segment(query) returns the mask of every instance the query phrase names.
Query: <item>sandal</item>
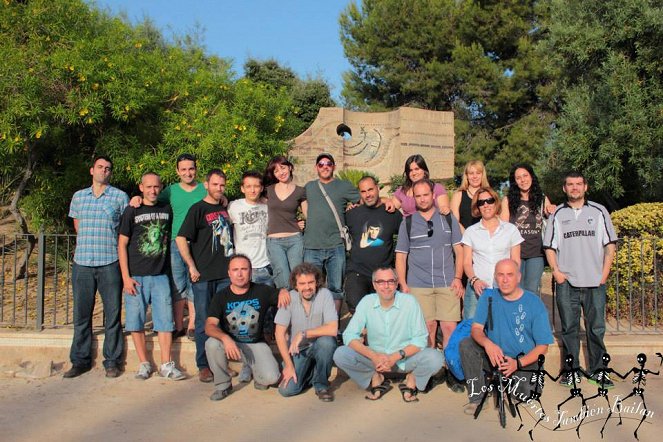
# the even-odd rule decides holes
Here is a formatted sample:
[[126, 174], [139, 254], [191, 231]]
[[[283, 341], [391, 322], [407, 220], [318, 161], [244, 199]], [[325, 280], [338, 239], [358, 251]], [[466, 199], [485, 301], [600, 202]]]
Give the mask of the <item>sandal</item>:
[[[403, 401], [407, 403], [416, 402], [420, 401], [417, 397], [416, 397], [418, 393], [418, 389], [415, 387], [416, 388], [411, 388], [406, 385], [407, 384], [402, 383], [400, 384], [399, 385], [399, 389], [401, 393]], [[410, 394], [409, 398], [406, 398], [406, 394]]]
[[384, 379], [382, 383], [376, 386], [370, 386], [369, 391], [373, 397], [366, 395], [365, 399], [373, 401], [381, 399], [386, 393], [393, 389], [390, 380]]

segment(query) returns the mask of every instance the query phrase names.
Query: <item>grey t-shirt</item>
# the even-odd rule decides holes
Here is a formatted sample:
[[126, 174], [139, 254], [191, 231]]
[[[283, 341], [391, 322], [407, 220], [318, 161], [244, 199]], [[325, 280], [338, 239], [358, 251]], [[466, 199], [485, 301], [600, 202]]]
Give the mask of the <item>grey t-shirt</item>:
[[588, 201], [579, 209], [575, 209], [564, 203], [558, 207], [547, 226], [543, 243], [544, 248], [554, 249], [556, 252], [559, 270], [566, 275], [569, 284], [575, 287], [598, 287], [601, 281], [604, 258], [604, 247], [608, 244], [617, 242], [617, 237], [610, 216], [605, 207], [595, 202]]
[[290, 304], [286, 307], [279, 308], [274, 321], [275, 323], [286, 327], [290, 326], [290, 335], [293, 336], [303, 331], [318, 327], [330, 322], [338, 320], [332, 293], [327, 288], [320, 288], [314, 298], [308, 315], [307, 315], [302, 304], [301, 297], [295, 289], [290, 291], [291, 300]]
[[[306, 196], [308, 201], [308, 209], [304, 239], [304, 247], [310, 249], [330, 249], [342, 244], [339, 230], [333, 213], [321, 191], [317, 180], [312, 180], [305, 185]], [[322, 185], [335, 206], [342, 225], [345, 225], [345, 210], [347, 203], [358, 201], [360, 196], [358, 190], [348, 181], [335, 179], [330, 182]]]
[[433, 224], [431, 237], [427, 236], [429, 230], [427, 222], [418, 211], [413, 213], [410, 238], [407, 234], [406, 220], [402, 222], [399, 230], [396, 253], [408, 253], [408, 262], [407, 283], [410, 287], [421, 288], [450, 287], [454, 278], [455, 264], [452, 246], [461, 242], [460, 227], [455, 217], [451, 215], [452, 227], [448, 225], [445, 217], [441, 215], [436, 208], [431, 220]]

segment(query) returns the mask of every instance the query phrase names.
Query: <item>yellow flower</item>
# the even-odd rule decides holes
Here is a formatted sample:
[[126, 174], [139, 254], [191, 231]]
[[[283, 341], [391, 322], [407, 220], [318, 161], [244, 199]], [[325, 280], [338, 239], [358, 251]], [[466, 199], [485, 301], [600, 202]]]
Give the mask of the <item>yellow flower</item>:
[[136, 42], [134, 46], [138, 49], [142, 47], [142, 43], [140, 42]]
[[43, 131], [39, 130], [35, 133], [35, 138], [39, 139], [40, 137], [41, 139], [42, 133], [42, 132]]
[[87, 124], [91, 124], [93, 123], [93, 119], [90, 117], [86, 120]]
[[130, 171], [131, 170], [131, 166], [129, 165], [127, 165], [126, 168], [127, 171]]
[[97, 90], [99, 88], [99, 84], [98, 83], [94, 83], [92, 86], [93, 91], [94, 90]]
[[90, 111], [86, 108], [84, 108], [80, 110], [79, 113], [80, 116], [84, 116], [88, 114], [89, 112]]

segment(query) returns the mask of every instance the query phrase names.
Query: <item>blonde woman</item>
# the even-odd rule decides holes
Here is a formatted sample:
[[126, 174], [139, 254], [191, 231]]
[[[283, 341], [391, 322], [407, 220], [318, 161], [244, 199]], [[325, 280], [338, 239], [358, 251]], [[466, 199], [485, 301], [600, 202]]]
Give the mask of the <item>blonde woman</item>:
[[451, 201], [451, 211], [459, 222], [462, 233], [470, 226], [476, 223], [480, 220], [480, 216], [473, 216], [471, 206], [472, 200], [479, 188], [489, 188], [487, 176], [483, 162], [479, 160], [472, 160], [466, 164], [463, 175], [461, 184], [457, 191], [453, 194]]

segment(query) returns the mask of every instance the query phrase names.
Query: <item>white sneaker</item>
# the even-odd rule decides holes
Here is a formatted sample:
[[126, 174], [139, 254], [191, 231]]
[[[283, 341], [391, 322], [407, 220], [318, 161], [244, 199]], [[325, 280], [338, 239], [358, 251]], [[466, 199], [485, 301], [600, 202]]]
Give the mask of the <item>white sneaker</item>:
[[165, 363], [160, 366], [160, 375], [165, 378], [177, 381], [178, 380], [182, 380], [186, 378], [186, 377], [180, 370], [175, 367], [174, 361], [170, 361]]
[[147, 380], [150, 376], [152, 372], [152, 368], [150, 363], [148, 362], [144, 362], [139, 365], [139, 366], [138, 370], [135, 376], [135, 379], [143, 380]]

